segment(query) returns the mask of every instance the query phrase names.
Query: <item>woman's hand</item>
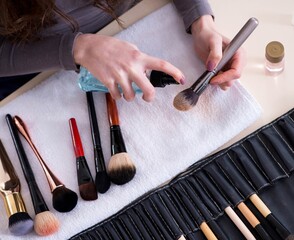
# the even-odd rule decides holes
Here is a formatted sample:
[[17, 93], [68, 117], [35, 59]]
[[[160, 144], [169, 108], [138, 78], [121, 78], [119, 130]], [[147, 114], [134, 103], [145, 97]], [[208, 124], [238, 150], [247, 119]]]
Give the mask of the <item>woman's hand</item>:
[[177, 81], [183, 84], [184, 82], [184, 76], [182, 72], [174, 66], [166, 61], [150, 56], [139, 51], [139, 49], [134, 45], [124, 41], [111, 37], [95, 34], [81, 34], [75, 39], [73, 54], [76, 63], [85, 67], [98, 79], [106, 86], [114, 99], [118, 99], [121, 97], [121, 93], [119, 92], [118, 85], [122, 88], [124, 98], [128, 101], [134, 100], [135, 93], [131, 85], [133, 81], [143, 91], [143, 99], [148, 102], [153, 100], [156, 91], [146, 76], [146, 70], [156, 70], [164, 72], [172, 76]]
[[[229, 41], [226, 37], [222, 36], [216, 29], [215, 23], [213, 19], [210, 15], [204, 15], [194, 22], [191, 27], [191, 31], [193, 36], [195, 50], [198, 55], [205, 64], [207, 69], [211, 71], [216, 67], [222, 57], [222, 52], [224, 48], [228, 45]], [[245, 52], [241, 47], [234, 55], [227, 65], [223, 68], [221, 72], [211, 80], [210, 84], [219, 84], [222, 89], [225, 90], [229, 88], [233, 84], [236, 79], [240, 78], [241, 74], [246, 63], [246, 59]]]

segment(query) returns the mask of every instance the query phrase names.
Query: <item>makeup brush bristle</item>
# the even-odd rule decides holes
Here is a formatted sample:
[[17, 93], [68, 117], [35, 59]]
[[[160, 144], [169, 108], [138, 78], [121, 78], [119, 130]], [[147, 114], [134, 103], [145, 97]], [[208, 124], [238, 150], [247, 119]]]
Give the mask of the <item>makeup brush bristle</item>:
[[294, 240], [294, 235], [292, 234], [288, 236], [285, 240]]
[[69, 189], [64, 186], [60, 186], [53, 190], [52, 194], [53, 194], [53, 208], [60, 212], [68, 212], [72, 210], [76, 205], [78, 200], [78, 197], [76, 193]]
[[121, 152], [116, 154], [111, 157], [109, 162], [108, 169], [108, 173], [111, 181], [116, 184], [118, 185], [122, 185], [132, 180], [135, 175], [136, 171], [136, 168], [129, 156], [129, 154], [125, 152]]
[[94, 182], [92, 181], [79, 185], [79, 190], [81, 198], [88, 201], [95, 200], [98, 198], [97, 190]]
[[173, 104], [176, 109], [180, 111], [187, 111], [189, 110], [196, 105], [197, 102], [199, 97], [191, 88], [188, 88], [188, 89], [181, 91], [183, 92], [178, 93], [174, 99]]
[[12, 234], [17, 236], [21, 236], [26, 234], [32, 231], [34, 226], [34, 223], [32, 219], [27, 212], [19, 212], [14, 214], [9, 217], [9, 229]]
[[103, 193], [107, 192], [110, 187], [111, 184], [110, 179], [106, 171], [100, 171], [96, 173], [95, 184], [96, 184], [96, 188], [99, 193]]
[[52, 212], [48, 211], [46, 211], [36, 214], [35, 219], [34, 229], [37, 234], [41, 236], [47, 236], [52, 234], [59, 230], [59, 225], [60, 225], [58, 220], [54, 214]]

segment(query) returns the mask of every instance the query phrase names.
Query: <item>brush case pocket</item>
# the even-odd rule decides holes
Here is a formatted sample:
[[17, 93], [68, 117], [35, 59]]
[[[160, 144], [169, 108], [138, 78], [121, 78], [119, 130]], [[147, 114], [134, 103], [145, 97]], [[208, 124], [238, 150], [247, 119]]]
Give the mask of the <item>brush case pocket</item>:
[[227, 213], [231, 208], [256, 239], [264, 239], [242, 213], [240, 206], [246, 205], [258, 220], [263, 228], [273, 240], [285, 239], [265, 217], [263, 212], [257, 207], [252, 199], [256, 196], [261, 199], [270, 211], [289, 233], [294, 233], [294, 177], [292, 173], [294, 169], [294, 108], [285, 114], [229, 147], [197, 162], [175, 177], [168, 183], [145, 194], [112, 216], [88, 229], [75, 235], [70, 239], [88, 240], [92, 239], [111, 240], [137, 239], [174, 240], [179, 239], [196, 240], [207, 239], [205, 229], [210, 229], [216, 238], [210, 238], [223, 240], [234, 239], [246, 239]]

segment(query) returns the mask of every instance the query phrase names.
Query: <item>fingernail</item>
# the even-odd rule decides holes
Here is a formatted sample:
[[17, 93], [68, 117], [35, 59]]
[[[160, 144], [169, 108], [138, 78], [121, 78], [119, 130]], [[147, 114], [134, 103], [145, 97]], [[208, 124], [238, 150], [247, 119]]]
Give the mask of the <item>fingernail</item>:
[[215, 67], [215, 65], [212, 61], [208, 61], [207, 66], [207, 70], [209, 71], [213, 71]]
[[180, 84], [184, 85], [185, 83], [185, 78], [184, 77], [180, 79]]

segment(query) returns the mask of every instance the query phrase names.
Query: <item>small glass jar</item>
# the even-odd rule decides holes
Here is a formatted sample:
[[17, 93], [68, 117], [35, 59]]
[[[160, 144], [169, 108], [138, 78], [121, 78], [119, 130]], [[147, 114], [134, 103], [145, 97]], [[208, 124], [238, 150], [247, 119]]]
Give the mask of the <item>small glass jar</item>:
[[273, 41], [269, 43], [268, 43], [265, 50], [265, 56], [266, 58], [265, 67], [268, 73], [275, 75], [281, 73], [284, 69], [284, 48], [283, 44], [277, 41]]

